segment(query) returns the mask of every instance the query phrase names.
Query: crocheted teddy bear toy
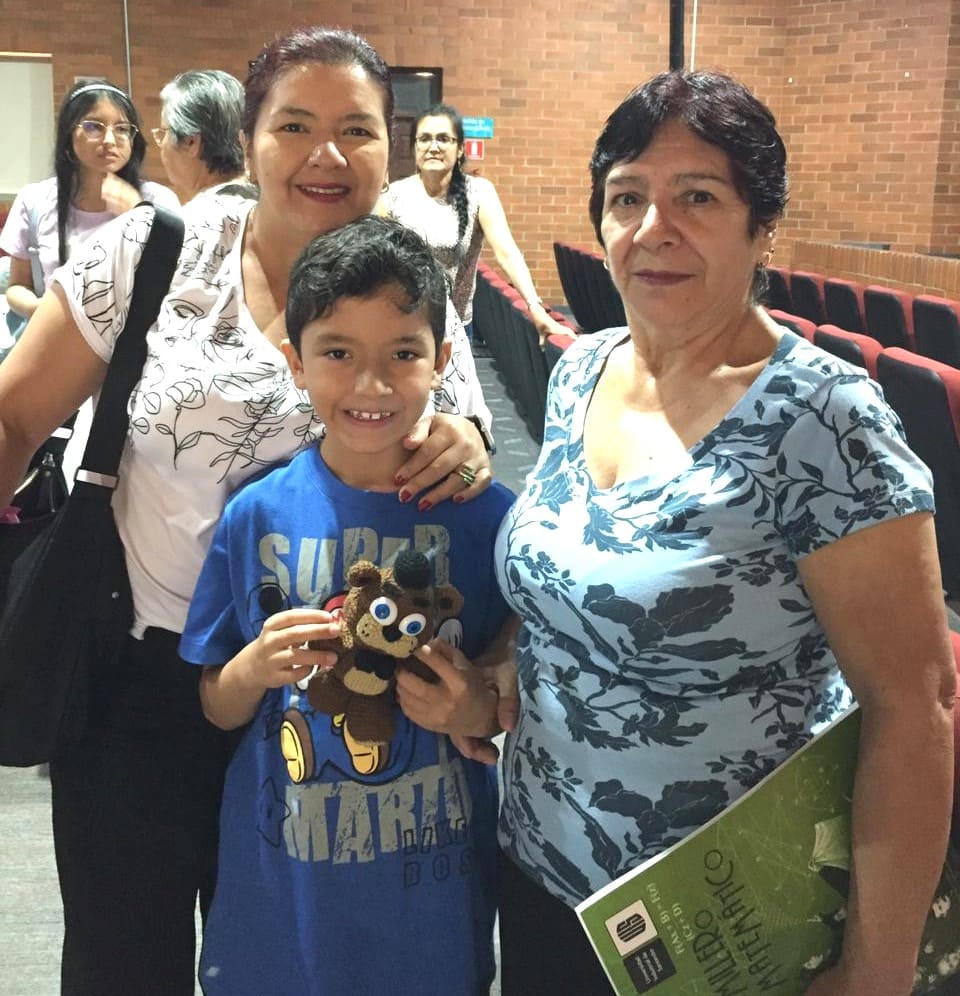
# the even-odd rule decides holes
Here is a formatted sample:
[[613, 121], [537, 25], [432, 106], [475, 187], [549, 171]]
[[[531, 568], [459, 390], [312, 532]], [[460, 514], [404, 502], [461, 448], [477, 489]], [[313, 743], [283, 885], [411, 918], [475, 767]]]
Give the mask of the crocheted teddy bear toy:
[[[394, 735], [393, 686], [396, 669], [402, 665], [427, 680], [435, 680], [433, 673], [412, 654], [430, 640], [443, 620], [457, 615], [463, 604], [462, 594], [452, 585], [432, 585], [430, 563], [420, 551], [402, 550], [391, 567], [381, 569], [369, 561], [357, 561], [346, 574], [349, 586], [340, 617], [341, 635], [331, 648], [338, 651], [338, 661], [332, 669], [318, 674], [310, 681], [307, 691], [308, 703], [320, 712], [343, 717], [344, 725], [353, 739], [362, 744], [383, 744], [389, 742]], [[311, 644], [316, 649], [331, 649], [330, 641]]]

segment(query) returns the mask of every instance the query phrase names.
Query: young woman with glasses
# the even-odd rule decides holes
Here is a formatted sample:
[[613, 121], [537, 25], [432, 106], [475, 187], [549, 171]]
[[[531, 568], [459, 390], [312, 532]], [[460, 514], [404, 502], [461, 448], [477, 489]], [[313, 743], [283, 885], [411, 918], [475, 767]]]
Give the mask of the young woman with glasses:
[[[175, 194], [163, 185], [140, 181], [140, 168], [146, 148], [135, 107], [123, 90], [107, 82], [84, 82], [74, 85], [65, 96], [57, 117], [53, 177], [25, 186], [17, 196], [0, 235], [0, 248], [9, 255], [9, 276], [5, 301], [0, 297], [0, 359], [4, 358], [23, 332], [55, 270], [68, 259], [85, 240], [112, 219], [146, 199], [177, 210], [180, 206]], [[75, 419], [67, 420], [73, 431], [62, 458], [66, 480], [70, 480], [83, 452], [92, 416], [92, 404], [86, 401]]]
[[464, 135], [461, 117], [453, 106], [438, 104], [428, 109], [416, 122], [411, 136], [417, 173], [393, 183], [382, 197], [381, 211], [421, 234], [449, 275], [453, 304], [470, 335], [477, 263], [485, 238], [493, 250], [499, 265], [527, 303], [533, 320], [542, 336], [570, 332], [549, 317], [537, 292], [525, 260], [512, 235], [502, 204], [492, 183], [484, 178], [467, 175], [464, 170]]
[[54, 162], [55, 176], [27, 186], [18, 194], [0, 236], [0, 248], [11, 257], [7, 300], [12, 310], [26, 319], [34, 313], [49, 277], [95, 229], [145, 199], [176, 209], [180, 206], [174, 193], [164, 186], [139, 179], [146, 146], [135, 107], [124, 91], [105, 81], [77, 83], [65, 96], [57, 117]]

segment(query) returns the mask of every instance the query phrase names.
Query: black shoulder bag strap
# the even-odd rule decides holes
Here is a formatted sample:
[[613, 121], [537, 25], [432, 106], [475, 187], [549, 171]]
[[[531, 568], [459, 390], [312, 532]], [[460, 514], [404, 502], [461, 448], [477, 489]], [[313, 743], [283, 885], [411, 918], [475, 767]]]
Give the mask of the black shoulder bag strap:
[[158, 209], [136, 273], [129, 312], [109, 363], [77, 481], [70, 496], [49, 523], [12, 562], [0, 626], [0, 763], [23, 766], [50, 760], [56, 752], [83, 735], [88, 719], [92, 668], [104, 665], [126, 641], [134, 610], [123, 550], [112, 513], [111, 500], [129, 421], [127, 410], [129, 396], [141, 373], [146, 351], [146, 332], [158, 314], [176, 266], [183, 237], [183, 224], [177, 215]]
[[83, 457], [75, 478], [78, 484], [98, 485], [113, 490], [129, 422], [127, 407], [130, 395], [141, 374], [146, 356], [146, 332], [158, 316], [163, 299], [167, 295], [183, 243], [184, 225], [178, 214], [153, 204], [155, 217], [136, 272], [130, 306], [124, 327], [117, 340], [100, 393]]

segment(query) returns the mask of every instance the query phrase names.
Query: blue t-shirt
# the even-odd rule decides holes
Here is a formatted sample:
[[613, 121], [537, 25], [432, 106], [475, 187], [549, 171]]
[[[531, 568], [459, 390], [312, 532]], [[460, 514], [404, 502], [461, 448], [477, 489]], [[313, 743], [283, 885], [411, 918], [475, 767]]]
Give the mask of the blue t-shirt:
[[[218, 882], [204, 936], [199, 978], [207, 996], [255, 996], [294, 992], [312, 996], [396, 993], [411, 996], [473, 996], [486, 991], [494, 975], [493, 940], [497, 791], [494, 769], [463, 759], [447, 738], [412, 725], [395, 706], [396, 733], [374, 769], [364, 752], [353, 753], [339, 718], [312, 711], [297, 685], [267, 691], [228, 769], [222, 808]], [[473, 658], [498, 631], [508, 612], [494, 577], [493, 550], [497, 527], [514, 496], [497, 483], [468, 505], [444, 502], [424, 514], [390, 494], [366, 492], [347, 487], [330, 473], [315, 446], [240, 490], [226, 506], [201, 573], [181, 643], [181, 655], [195, 664], [223, 664], [257, 636], [264, 620], [279, 609], [313, 603], [326, 606], [344, 589], [346, 569], [359, 558], [387, 566], [401, 548], [413, 547], [431, 556], [436, 584], [453, 584], [465, 598], [459, 617], [445, 622], [440, 632]], [[302, 745], [294, 775], [283, 755], [294, 732]]]
[[503, 592], [524, 621], [518, 641], [522, 715], [506, 746], [500, 841], [513, 859], [551, 893], [574, 905], [615, 877], [678, 841], [718, 813], [852, 703], [850, 694], [798, 576], [798, 559], [863, 527], [933, 507], [930, 473], [906, 446], [899, 423], [866, 373], [787, 333], [754, 383], [713, 430], [689, 450], [690, 464], [678, 474], [651, 475], [600, 490], [591, 480], [583, 453], [584, 417], [603, 365], [628, 332], [616, 329], [583, 337], [563, 355], [551, 382], [542, 453], [525, 489], [503, 522], [497, 544], [497, 571]]

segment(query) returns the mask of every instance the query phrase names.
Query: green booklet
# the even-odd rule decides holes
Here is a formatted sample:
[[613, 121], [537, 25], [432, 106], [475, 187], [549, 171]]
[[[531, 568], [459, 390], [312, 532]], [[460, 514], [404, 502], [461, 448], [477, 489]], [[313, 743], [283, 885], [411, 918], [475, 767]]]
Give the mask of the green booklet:
[[[618, 995], [652, 993], [656, 996], [802, 996], [812, 979], [839, 956], [849, 879], [850, 811], [860, 723], [859, 711], [854, 707], [711, 821], [679, 843], [601, 889], [577, 907], [577, 913]], [[941, 992], [946, 979], [960, 973], [960, 853], [949, 853], [926, 926], [914, 991], [915, 996]]]

